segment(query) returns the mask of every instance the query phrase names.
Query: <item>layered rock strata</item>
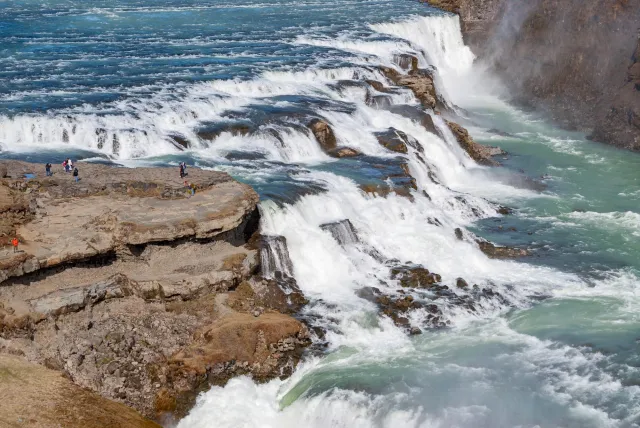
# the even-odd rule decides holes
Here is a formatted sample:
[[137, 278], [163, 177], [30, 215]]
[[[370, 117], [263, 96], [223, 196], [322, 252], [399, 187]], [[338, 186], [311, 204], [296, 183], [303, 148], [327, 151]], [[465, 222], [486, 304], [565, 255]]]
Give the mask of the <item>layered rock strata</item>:
[[104, 165], [80, 164], [81, 180], [76, 183], [70, 175], [56, 169], [53, 177], [43, 177], [44, 166], [19, 162], [4, 163], [8, 177], [0, 181], [0, 187], [12, 207], [18, 200], [26, 210], [5, 232], [7, 240], [14, 235], [20, 239], [19, 251], [4, 247], [0, 258], [0, 354], [10, 354], [64, 373], [75, 384], [132, 407], [148, 417], [167, 424], [188, 413], [198, 393], [239, 374], [248, 374], [261, 381], [291, 373], [309, 339], [307, 327], [286, 313], [294, 313], [304, 301], [298, 297], [296, 306], [275, 282], [258, 278], [259, 253], [255, 243], [259, 217], [257, 209], [258, 196], [249, 186], [236, 182], [224, 173], [189, 168], [185, 180], [179, 177], [177, 168], [118, 168]]

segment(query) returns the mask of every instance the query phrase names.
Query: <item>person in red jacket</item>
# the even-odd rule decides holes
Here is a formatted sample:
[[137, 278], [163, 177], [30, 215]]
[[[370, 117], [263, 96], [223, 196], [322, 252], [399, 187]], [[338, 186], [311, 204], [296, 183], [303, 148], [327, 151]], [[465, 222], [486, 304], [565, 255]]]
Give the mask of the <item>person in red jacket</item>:
[[14, 253], [19, 251], [18, 250], [19, 240], [18, 241], [17, 237], [14, 237], [11, 242], [13, 246]]

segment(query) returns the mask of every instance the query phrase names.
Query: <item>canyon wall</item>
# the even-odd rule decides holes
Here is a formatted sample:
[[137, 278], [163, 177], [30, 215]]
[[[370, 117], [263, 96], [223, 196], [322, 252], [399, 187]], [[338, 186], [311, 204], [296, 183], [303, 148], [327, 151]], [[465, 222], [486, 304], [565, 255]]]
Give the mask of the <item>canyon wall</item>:
[[620, 147], [640, 150], [640, 51], [638, 28], [640, 24], [640, 0], [534, 0], [525, 2], [514, 0], [428, 0], [432, 5], [460, 15], [466, 41], [479, 56], [479, 60], [485, 62], [503, 78], [518, 103], [547, 112], [553, 120], [568, 129], [576, 129], [590, 133], [594, 139]]

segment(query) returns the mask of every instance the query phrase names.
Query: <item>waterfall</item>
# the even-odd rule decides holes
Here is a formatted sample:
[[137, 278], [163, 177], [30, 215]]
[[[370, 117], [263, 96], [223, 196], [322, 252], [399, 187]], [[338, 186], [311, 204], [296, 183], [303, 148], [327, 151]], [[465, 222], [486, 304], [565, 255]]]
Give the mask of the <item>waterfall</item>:
[[359, 242], [359, 240], [353, 225], [347, 218], [346, 220], [343, 220], [331, 223], [320, 225], [321, 229], [329, 232], [333, 237], [341, 246], [345, 246], [355, 244]]
[[291, 260], [289, 256], [286, 239], [282, 236], [263, 236], [262, 240], [260, 253], [261, 257], [262, 273], [265, 278], [272, 279], [289, 278], [293, 277]]

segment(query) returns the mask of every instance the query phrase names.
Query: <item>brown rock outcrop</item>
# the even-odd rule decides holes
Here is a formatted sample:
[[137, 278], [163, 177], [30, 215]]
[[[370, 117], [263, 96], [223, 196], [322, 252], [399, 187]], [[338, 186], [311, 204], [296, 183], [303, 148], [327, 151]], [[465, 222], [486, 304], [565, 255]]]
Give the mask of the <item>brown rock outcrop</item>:
[[[43, 172], [44, 166], [13, 162], [7, 165], [11, 178], [0, 182], [0, 187], [29, 201], [30, 215], [15, 228], [22, 239], [19, 253], [5, 249], [0, 259], [3, 284], [0, 288], [0, 353], [15, 354], [62, 372], [76, 384], [137, 409], [147, 417], [165, 421], [187, 413], [196, 394], [211, 383], [221, 384], [236, 374], [250, 374], [261, 380], [290, 374], [308, 340], [304, 326], [283, 312], [293, 313], [307, 302], [294, 284], [287, 284], [291, 292], [287, 295], [276, 282], [255, 278], [260, 258], [256, 247], [247, 243], [258, 228], [257, 193], [222, 173], [189, 168], [188, 179], [198, 187], [195, 196], [189, 196], [176, 169], [158, 168], [131, 169], [82, 164], [83, 180], [76, 184], [68, 174], [56, 172], [54, 177], [24, 179], [24, 172]], [[193, 377], [196, 354], [215, 366], [208, 381]], [[243, 338], [231, 348], [233, 336]]]
[[162, 390], [157, 393], [156, 405], [168, 402], [175, 403], [166, 408], [156, 409], [160, 411], [167, 410], [178, 416], [183, 416], [192, 407], [197, 393], [214, 384], [224, 384], [230, 377], [241, 374], [250, 374], [258, 381], [273, 378], [275, 373], [284, 376], [291, 374], [301, 355], [301, 350], [310, 343], [308, 329], [300, 322], [288, 316], [276, 313], [266, 313], [256, 317], [250, 314], [234, 314], [224, 317], [213, 324], [200, 329], [196, 334], [194, 342], [171, 357], [168, 362], [167, 382]]
[[428, 70], [414, 68], [407, 74], [402, 74], [391, 68], [385, 67], [380, 67], [380, 70], [384, 73], [387, 78], [397, 85], [406, 87], [411, 90], [424, 107], [434, 109], [440, 105], [438, 95], [435, 88], [432, 72]]
[[491, 157], [503, 152], [499, 148], [489, 147], [476, 143], [465, 128], [454, 122], [446, 121], [447, 124], [460, 145], [469, 155], [473, 159], [477, 162], [484, 165], [494, 166], [499, 164]]
[[136, 412], [119, 403], [108, 400], [75, 385], [60, 373], [40, 366], [29, 363], [18, 357], [0, 354], [0, 425], [8, 427], [27, 426], [33, 428], [65, 427], [70, 428], [118, 428], [122, 427], [139, 428], [161, 428], [157, 424], [144, 418]]

